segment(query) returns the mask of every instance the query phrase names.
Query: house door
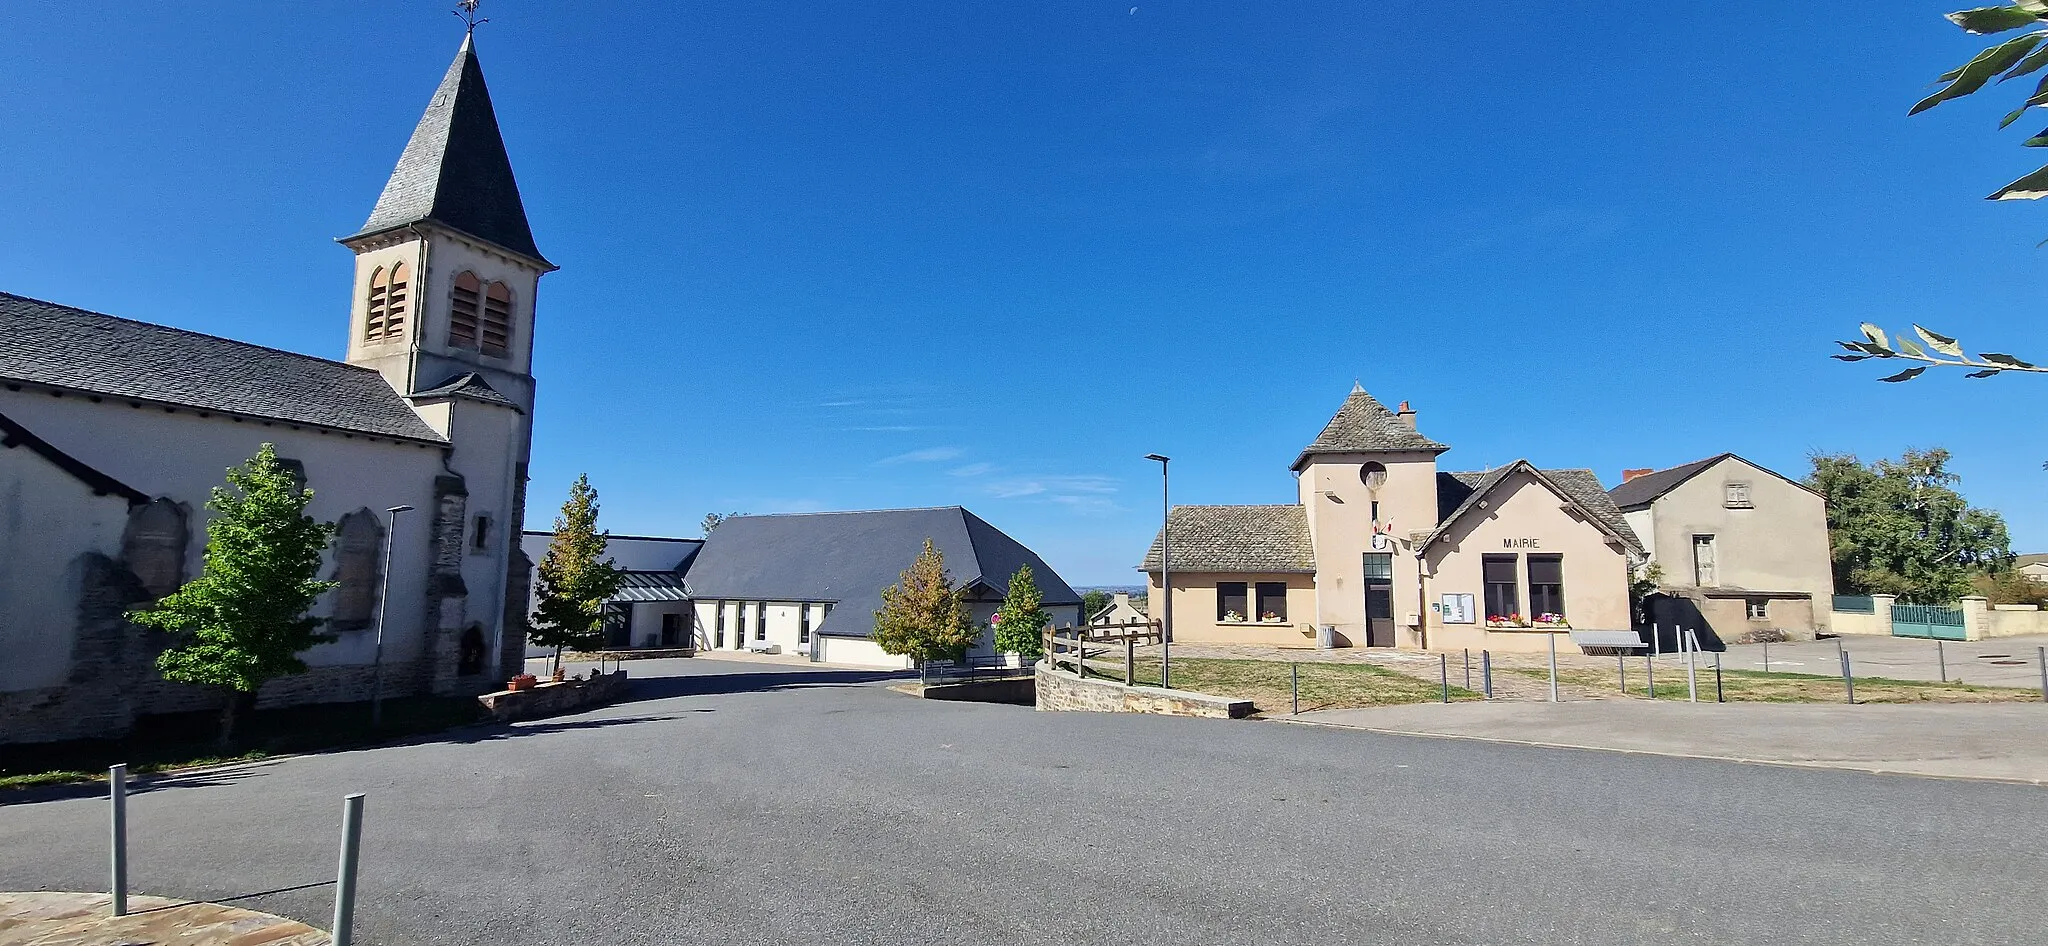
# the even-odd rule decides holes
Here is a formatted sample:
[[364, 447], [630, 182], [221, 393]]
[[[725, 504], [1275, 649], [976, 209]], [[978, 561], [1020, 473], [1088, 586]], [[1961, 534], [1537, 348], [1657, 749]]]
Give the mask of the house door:
[[1396, 642], [1393, 618], [1391, 553], [1366, 553], [1364, 557], [1365, 619], [1365, 645], [1369, 647], [1394, 647]]
[[662, 614], [660, 637], [660, 645], [665, 648], [674, 648], [681, 646], [682, 634], [682, 622], [684, 615], [674, 613]]
[[1718, 587], [1716, 558], [1715, 535], [1693, 535], [1693, 548], [1695, 568], [1695, 585], [1699, 587]]

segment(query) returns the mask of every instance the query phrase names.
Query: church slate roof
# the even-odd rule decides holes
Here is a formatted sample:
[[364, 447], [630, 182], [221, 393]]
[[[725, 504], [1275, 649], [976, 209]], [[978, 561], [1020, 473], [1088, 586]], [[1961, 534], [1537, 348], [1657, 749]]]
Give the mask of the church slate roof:
[[416, 399], [426, 399], [448, 397], [459, 397], [503, 406], [523, 412], [520, 406], [496, 390], [477, 372], [468, 372], [456, 376], [438, 386], [417, 392], [412, 396]]
[[352, 239], [431, 220], [545, 264], [533, 238], [472, 39], [466, 38], [403, 151], [397, 165], [364, 226]]
[[[1177, 572], [1258, 573], [1315, 573], [1315, 560], [1304, 508], [1298, 504], [1279, 505], [1182, 505], [1173, 507], [1167, 521], [1172, 537], [1172, 568]], [[1139, 570], [1154, 574], [1160, 569], [1160, 538], [1157, 534]]]
[[445, 442], [375, 370], [164, 326], [137, 321], [0, 292], [0, 377], [114, 397], [383, 436], [438, 443]]
[[1425, 437], [1361, 388], [1356, 387], [1316, 439], [1301, 452], [1291, 468], [1299, 470], [1311, 455], [1326, 453], [1417, 451], [1440, 453], [1447, 451], [1448, 446]]
[[897, 583], [930, 538], [945, 557], [945, 566], [959, 588], [973, 588], [979, 596], [1001, 597], [1018, 566], [1029, 564], [1047, 605], [1078, 605], [1082, 598], [1033, 551], [963, 508], [957, 507], [742, 516], [727, 518], [712, 531], [686, 570], [686, 585], [695, 600], [747, 600], [833, 603], [818, 633], [838, 637], [868, 637], [884, 588]]

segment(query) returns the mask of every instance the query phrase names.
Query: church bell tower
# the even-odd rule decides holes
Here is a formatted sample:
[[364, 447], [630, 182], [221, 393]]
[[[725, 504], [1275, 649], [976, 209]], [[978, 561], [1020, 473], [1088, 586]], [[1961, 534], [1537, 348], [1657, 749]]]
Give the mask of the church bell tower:
[[411, 397], [478, 381], [530, 413], [535, 389], [531, 369], [538, 277], [554, 270], [535, 245], [471, 35], [465, 39], [429, 103], [364, 226], [340, 242], [356, 253], [347, 362], [378, 370], [399, 393]]

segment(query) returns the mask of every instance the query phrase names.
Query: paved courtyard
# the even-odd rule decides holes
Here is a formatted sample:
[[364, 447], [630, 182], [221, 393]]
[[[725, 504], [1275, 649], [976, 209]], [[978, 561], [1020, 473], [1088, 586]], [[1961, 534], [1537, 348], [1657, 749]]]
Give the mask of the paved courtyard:
[[[342, 793], [369, 793], [358, 941], [369, 944], [791, 943], [998, 944], [1996, 943], [2030, 942], [2047, 923], [2048, 793], [2033, 787], [1410, 737], [1272, 722], [1039, 713], [1017, 707], [920, 701], [887, 691], [883, 675], [698, 659], [633, 663], [636, 700], [588, 714], [363, 751], [330, 754], [157, 782], [131, 800], [132, 880], [139, 894], [233, 901], [238, 905], [324, 925], [331, 890], [314, 885], [331, 877]], [[0, 890], [94, 890], [103, 882], [105, 802], [79, 789], [0, 797]]]

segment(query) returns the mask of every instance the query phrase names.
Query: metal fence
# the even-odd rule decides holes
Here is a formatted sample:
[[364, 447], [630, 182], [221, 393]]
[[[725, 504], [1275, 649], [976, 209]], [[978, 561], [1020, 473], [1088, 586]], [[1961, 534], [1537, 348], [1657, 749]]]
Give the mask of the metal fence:
[[919, 668], [924, 685], [1026, 677], [1032, 676], [1033, 668], [1028, 665], [1018, 666], [1008, 654], [955, 661], [926, 661]]

